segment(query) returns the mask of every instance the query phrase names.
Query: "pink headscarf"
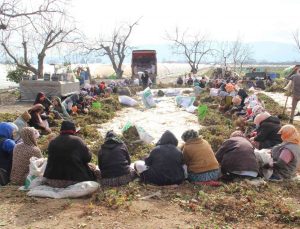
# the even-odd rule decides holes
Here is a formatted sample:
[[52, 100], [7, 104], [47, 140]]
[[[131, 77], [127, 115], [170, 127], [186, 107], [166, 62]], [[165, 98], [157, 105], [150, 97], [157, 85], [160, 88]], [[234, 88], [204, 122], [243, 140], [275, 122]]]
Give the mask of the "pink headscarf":
[[257, 115], [254, 120], [254, 124], [258, 125], [262, 124], [260, 123], [262, 122], [271, 116], [269, 113], [265, 111], [266, 112], [263, 112]]

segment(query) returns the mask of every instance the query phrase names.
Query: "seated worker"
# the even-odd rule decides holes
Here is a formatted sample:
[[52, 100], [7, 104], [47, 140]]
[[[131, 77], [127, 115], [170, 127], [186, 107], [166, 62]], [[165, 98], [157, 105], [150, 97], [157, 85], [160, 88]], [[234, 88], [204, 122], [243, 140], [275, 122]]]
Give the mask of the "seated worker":
[[76, 130], [75, 123], [68, 121], [63, 121], [61, 127], [60, 135], [54, 139], [49, 143], [48, 150], [48, 159], [47, 164], [44, 175], [46, 179], [45, 184], [52, 187], [63, 188], [73, 184], [85, 181], [95, 181], [96, 177], [93, 169], [88, 164], [91, 160], [92, 156], [87, 147], [80, 137], [75, 136]]
[[30, 127], [33, 127], [41, 131], [42, 134], [47, 134], [51, 133], [51, 128], [50, 130], [48, 122], [47, 120], [48, 116], [42, 115], [44, 113], [44, 109], [43, 105], [39, 104], [35, 104], [28, 112], [30, 114], [31, 118], [28, 123]]
[[15, 145], [14, 137], [17, 131], [17, 127], [12, 123], [5, 122], [1, 122], [0, 125], [0, 186], [2, 186], [6, 185], [9, 181], [9, 179], [11, 171], [13, 154], [13, 150], [16, 144]]
[[66, 109], [62, 104], [62, 103], [60, 98], [56, 96], [55, 95], [52, 99], [53, 108], [52, 112], [55, 114], [55, 118], [62, 119], [69, 119], [71, 118]]
[[130, 165], [131, 161], [127, 147], [123, 141], [117, 137], [117, 135], [112, 131], [108, 131], [106, 135], [104, 144], [101, 147], [98, 154], [98, 163], [101, 173], [101, 178], [100, 183], [104, 186], [119, 186], [124, 185], [130, 182], [134, 176], [134, 172], [131, 172]]
[[34, 157], [41, 158], [42, 156], [41, 151], [37, 145], [37, 139], [39, 136], [39, 132], [35, 129], [31, 127], [24, 127], [20, 133], [22, 141], [22, 142], [16, 145], [13, 151], [12, 170], [11, 169], [10, 180], [11, 182], [17, 185], [24, 185], [24, 183], [29, 172], [30, 157]]
[[184, 158], [184, 162], [187, 166], [188, 176], [188, 180], [195, 183], [213, 181], [218, 179], [220, 174], [218, 161], [216, 159], [213, 151], [209, 143], [200, 136], [199, 136], [197, 132], [193, 130], [188, 130], [183, 133], [181, 138], [185, 143], [182, 148], [183, 158]]
[[299, 166], [300, 156], [300, 135], [297, 129], [292, 125], [285, 125], [279, 130], [283, 143], [273, 147], [271, 151], [271, 155], [273, 159], [273, 163], [267, 164], [263, 168], [273, 168], [273, 173], [270, 179], [280, 180], [283, 179], [289, 179], [293, 178], [296, 174], [297, 170], [297, 166]]
[[255, 154], [254, 153], [254, 148], [248, 139], [246, 139], [241, 131], [236, 131], [231, 134], [229, 139], [223, 142], [223, 143], [216, 153], [216, 157], [221, 167], [222, 178], [227, 181], [231, 181], [235, 178], [253, 178], [258, 176], [259, 169]]
[[44, 112], [48, 115], [50, 110], [50, 106], [52, 105], [51, 101], [49, 100], [43, 92], [39, 92], [36, 97], [34, 104], [34, 105], [38, 104], [42, 104], [44, 107]]
[[18, 130], [15, 141], [17, 142], [21, 139], [20, 134], [23, 128], [30, 126], [28, 124], [29, 120], [30, 122], [31, 116], [28, 112], [29, 111], [25, 111], [22, 115], [17, 118], [13, 123], [18, 127]]
[[177, 147], [178, 141], [174, 135], [169, 131], [165, 131], [157, 143], [155, 148], [151, 151], [149, 156], [145, 160], [145, 165], [149, 168], [140, 174], [141, 181], [157, 185], [168, 185], [179, 184], [183, 182], [184, 180], [183, 159], [183, 155]]
[[281, 128], [281, 124], [279, 118], [275, 116], [271, 116], [268, 112], [262, 112], [256, 116], [254, 120], [254, 124], [258, 127], [256, 131], [256, 136], [251, 138], [252, 143], [255, 147], [259, 149], [263, 149], [270, 148], [282, 142], [280, 135], [278, 132]]
[[176, 84], [182, 86], [183, 84], [183, 80], [181, 76], [180, 75], [177, 79], [176, 83], [178, 83]]
[[65, 108], [69, 114], [72, 114], [73, 111], [72, 110], [73, 106], [76, 106], [78, 99], [79, 101], [79, 96], [78, 94], [74, 94], [70, 96], [65, 99], [62, 103], [62, 104]]

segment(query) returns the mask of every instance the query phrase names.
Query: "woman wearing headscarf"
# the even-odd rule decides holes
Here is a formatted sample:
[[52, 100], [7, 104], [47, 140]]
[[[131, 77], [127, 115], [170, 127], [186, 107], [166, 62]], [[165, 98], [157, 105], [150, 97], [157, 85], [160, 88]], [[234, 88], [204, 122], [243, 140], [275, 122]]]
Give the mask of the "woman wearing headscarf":
[[53, 108], [52, 112], [55, 114], [56, 118], [65, 119], [70, 119], [70, 116], [67, 111], [65, 107], [63, 106], [60, 98], [56, 96], [55, 95], [52, 99]]
[[2, 186], [6, 185], [9, 181], [9, 179], [11, 171], [13, 154], [13, 150], [15, 146], [14, 136], [17, 130], [17, 126], [12, 123], [5, 122], [1, 122], [0, 125], [0, 186]]
[[98, 163], [101, 173], [101, 185], [106, 186], [119, 186], [124, 185], [132, 181], [134, 174], [130, 168], [131, 161], [127, 147], [121, 139], [119, 139], [117, 135], [112, 131], [108, 131], [106, 135], [104, 144], [101, 147], [98, 153]]
[[229, 139], [223, 142], [223, 143], [216, 153], [216, 157], [221, 166], [222, 178], [229, 181], [235, 178], [253, 178], [258, 176], [259, 169], [255, 154], [254, 153], [254, 148], [248, 139], [245, 138], [244, 134], [240, 131], [236, 131], [231, 134]]
[[72, 112], [73, 105], [74, 106], [76, 106], [78, 99], [79, 101], [79, 96], [78, 94], [74, 94], [70, 96], [63, 101], [62, 104], [70, 115]]
[[51, 102], [46, 96], [43, 92], [39, 92], [36, 97], [34, 104], [34, 105], [38, 104], [42, 104], [44, 106], [44, 110], [46, 114], [49, 114], [50, 108], [51, 104], [52, 106]]
[[22, 139], [22, 143], [17, 144], [14, 149], [13, 153], [12, 168], [10, 178], [11, 182], [12, 182], [18, 185], [23, 185], [25, 181], [27, 174], [28, 176], [29, 170], [30, 158], [33, 157], [41, 158], [42, 156], [41, 151], [37, 145], [37, 139], [39, 136], [39, 132], [35, 129], [31, 127], [24, 127], [20, 133]]
[[185, 143], [182, 148], [182, 150], [184, 161], [187, 166], [188, 176], [188, 180], [191, 182], [204, 182], [213, 181], [218, 179], [220, 174], [218, 161], [216, 159], [213, 151], [209, 143], [200, 136], [198, 134], [195, 130], [188, 130], [183, 133], [181, 138]]
[[44, 109], [43, 105], [39, 104], [35, 104], [30, 110], [28, 110], [29, 115], [30, 113], [31, 118], [28, 123], [29, 125], [30, 126], [42, 131], [42, 134], [47, 134], [51, 133], [51, 129], [49, 127], [48, 121], [45, 119], [44, 121], [42, 115], [44, 111]]
[[54, 139], [49, 143], [48, 150], [48, 159], [47, 164], [44, 175], [46, 179], [46, 184], [53, 187], [63, 188], [73, 184], [85, 181], [95, 181], [96, 179], [95, 175], [91, 169], [88, 164], [91, 160], [92, 156], [87, 147], [80, 137], [75, 136], [76, 132], [76, 128], [74, 123], [69, 121], [63, 121], [61, 127], [60, 135]]
[[264, 168], [273, 168], [273, 173], [270, 179], [280, 180], [281, 179], [289, 179], [296, 175], [297, 167], [300, 161], [300, 135], [297, 129], [292, 125], [285, 125], [279, 130], [283, 143], [272, 148], [271, 155], [273, 159], [273, 163], [271, 163], [264, 165]]
[[275, 116], [271, 116], [268, 112], [265, 111], [257, 115], [254, 120], [254, 123], [257, 127], [256, 133], [257, 132], [256, 136], [250, 139], [255, 147], [259, 149], [263, 149], [270, 148], [282, 142], [280, 135], [278, 132], [281, 128], [281, 124], [279, 118]]
[[145, 160], [145, 165], [147, 166], [147, 170], [141, 173], [140, 176], [141, 180], [146, 183], [150, 183], [158, 185], [168, 185], [179, 184], [184, 181], [183, 158], [182, 154], [177, 147], [178, 141], [174, 135], [174, 134], [167, 130], [163, 134], [160, 139], [157, 143], [155, 148], [151, 151], [149, 156]]
[[22, 130], [24, 128], [29, 126], [28, 123], [31, 118], [31, 115], [27, 112], [29, 111], [25, 111], [22, 115], [17, 118], [13, 123], [18, 127], [18, 131], [16, 137], [16, 142], [18, 142], [21, 138], [20, 133]]

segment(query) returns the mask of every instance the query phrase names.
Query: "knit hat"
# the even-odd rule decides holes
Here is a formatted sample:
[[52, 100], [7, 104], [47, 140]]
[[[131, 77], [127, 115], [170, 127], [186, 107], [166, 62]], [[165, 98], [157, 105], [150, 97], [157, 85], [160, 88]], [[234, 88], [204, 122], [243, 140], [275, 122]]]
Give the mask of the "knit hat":
[[300, 144], [300, 134], [296, 128], [292, 125], [289, 124], [282, 126], [278, 133], [281, 134], [281, 137], [284, 142], [288, 142], [296, 144]]
[[194, 131], [196, 130], [191, 129], [186, 131], [182, 134], [182, 135], [181, 137], [183, 141], [187, 142], [187, 141], [198, 138], [199, 136], [198, 132]]
[[61, 131], [60, 129], [61, 134], [75, 134], [76, 132], [76, 127], [74, 123], [70, 121], [63, 121], [61, 125]]
[[27, 122], [31, 119], [31, 115], [27, 112], [29, 111], [25, 111], [21, 116], [22, 119], [26, 122]]

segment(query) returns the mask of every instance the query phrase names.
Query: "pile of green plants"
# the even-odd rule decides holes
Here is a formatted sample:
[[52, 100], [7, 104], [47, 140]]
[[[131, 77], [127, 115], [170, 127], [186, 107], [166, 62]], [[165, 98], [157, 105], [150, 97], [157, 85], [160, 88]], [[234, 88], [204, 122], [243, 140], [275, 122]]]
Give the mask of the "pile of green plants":
[[13, 113], [14, 114], [10, 113], [0, 113], [0, 122], [12, 122], [16, 120], [18, 118], [19, 114]]

